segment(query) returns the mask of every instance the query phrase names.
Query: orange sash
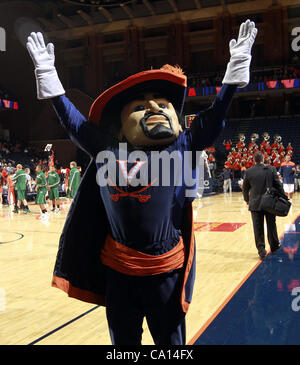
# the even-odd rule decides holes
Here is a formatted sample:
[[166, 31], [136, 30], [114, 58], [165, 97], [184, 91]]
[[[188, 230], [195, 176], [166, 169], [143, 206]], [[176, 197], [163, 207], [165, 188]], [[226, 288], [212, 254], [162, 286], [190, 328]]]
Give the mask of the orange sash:
[[136, 276], [149, 276], [163, 273], [183, 267], [185, 258], [185, 251], [182, 237], [176, 246], [171, 250], [161, 255], [156, 256], [142, 253], [133, 249], [127, 247], [115, 241], [112, 237], [108, 235], [101, 253], [101, 260], [103, 264], [117, 271], [127, 275]]

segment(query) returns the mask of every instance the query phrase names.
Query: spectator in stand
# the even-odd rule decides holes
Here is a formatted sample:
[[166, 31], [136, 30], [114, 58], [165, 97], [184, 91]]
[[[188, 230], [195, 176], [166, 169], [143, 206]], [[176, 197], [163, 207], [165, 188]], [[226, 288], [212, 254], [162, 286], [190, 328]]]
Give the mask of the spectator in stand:
[[243, 150], [245, 148], [245, 144], [244, 141], [240, 140], [236, 145], [236, 149], [239, 150]]
[[283, 150], [280, 154], [279, 152], [279, 157], [282, 163], [284, 161], [285, 157], [285, 153]]
[[248, 156], [248, 152], [247, 147], [244, 147], [243, 151], [242, 152], [242, 158], [246, 160], [247, 160]]
[[15, 171], [14, 170], [14, 167], [13, 169], [11, 162], [10, 164], [9, 162], [6, 169], [8, 173], [11, 172]]
[[278, 151], [280, 155], [282, 152], [285, 152], [285, 149], [282, 142], [279, 144]]
[[280, 167], [281, 165], [281, 158], [279, 154], [278, 153], [277, 151], [275, 157], [273, 161], [273, 165], [277, 170], [277, 172]]
[[293, 151], [293, 146], [292, 148], [291, 142], [288, 142], [288, 144], [286, 148], [286, 152], [290, 151], [289, 150]]
[[272, 150], [271, 146], [269, 142], [267, 142], [265, 146], [265, 150], [268, 155], [270, 155], [272, 151]]
[[271, 144], [271, 148], [278, 151], [279, 147], [279, 144], [277, 140], [278, 139], [274, 139], [274, 141], [272, 145]]
[[292, 160], [293, 152], [292, 150], [288, 150], [286, 154], [288, 157], [289, 155]]
[[246, 161], [245, 165], [246, 169], [247, 169], [253, 166], [254, 165], [253, 156], [251, 155], [249, 155]]
[[233, 165], [234, 174], [234, 178], [239, 178], [240, 176], [240, 171], [241, 167], [240, 160], [239, 158], [236, 158]]
[[232, 142], [231, 140], [224, 140], [223, 143], [224, 147], [225, 145], [226, 154], [228, 155], [231, 150]]
[[273, 148], [271, 153], [270, 156], [271, 154], [271, 159], [274, 160], [278, 155], [278, 153], [276, 149], [274, 148]]

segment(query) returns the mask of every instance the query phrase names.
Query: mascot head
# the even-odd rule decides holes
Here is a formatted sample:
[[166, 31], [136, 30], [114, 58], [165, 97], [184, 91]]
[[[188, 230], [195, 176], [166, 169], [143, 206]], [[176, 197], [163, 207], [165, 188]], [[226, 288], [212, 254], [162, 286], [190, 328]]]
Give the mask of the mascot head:
[[187, 83], [187, 79], [180, 67], [176, 66], [165, 65], [160, 69], [153, 69], [135, 74], [108, 89], [99, 96], [94, 102], [89, 113], [89, 120], [121, 141], [125, 141], [134, 146], [142, 146], [165, 145], [174, 141], [182, 131], [183, 124], [181, 118], [186, 91]]

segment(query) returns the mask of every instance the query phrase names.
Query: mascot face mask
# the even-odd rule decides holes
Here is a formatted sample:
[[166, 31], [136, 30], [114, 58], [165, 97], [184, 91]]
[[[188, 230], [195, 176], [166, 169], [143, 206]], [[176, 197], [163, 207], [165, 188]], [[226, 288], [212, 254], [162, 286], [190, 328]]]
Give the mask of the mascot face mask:
[[153, 92], [143, 94], [139, 95], [133, 100], [124, 106], [121, 113], [121, 119], [122, 127], [119, 135], [119, 139], [125, 137], [128, 142], [135, 146], [150, 145], [162, 145], [170, 143], [177, 138], [182, 129], [178, 119], [177, 114], [171, 102], [167, 99]]
[[134, 146], [145, 146], [166, 145], [172, 143], [179, 135], [183, 131], [179, 120], [182, 112], [186, 91], [187, 83], [187, 79], [180, 67], [176, 66], [165, 65], [160, 69], [154, 69], [141, 72], [131, 76], [103, 92], [94, 102], [90, 110], [89, 116], [89, 120], [96, 125], [107, 130], [121, 141], [125, 140]]

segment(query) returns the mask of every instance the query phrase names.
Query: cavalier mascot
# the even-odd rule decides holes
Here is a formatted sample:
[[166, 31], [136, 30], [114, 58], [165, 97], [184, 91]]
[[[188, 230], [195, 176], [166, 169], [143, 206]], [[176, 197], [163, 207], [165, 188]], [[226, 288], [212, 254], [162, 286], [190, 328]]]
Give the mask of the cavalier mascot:
[[[26, 46], [34, 64], [38, 99], [50, 99], [61, 123], [74, 143], [90, 155], [91, 160], [72, 203], [61, 236], [54, 271], [52, 285], [63, 290], [71, 297], [106, 307], [106, 313], [112, 344], [117, 345], [141, 345], [143, 319], [146, 318], [155, 345], [184, 345], [186, 340], [185, 317], [191, 301], [195, 277], [195, 246], [193, 230], [192, 207], [193, 197], [188, 197], [185, 182], [164, 184], [159, 178], [163, 171], [158, 169], [156, 179], [150, 180], [153, 156], [165, 153], [180, 155], [183, 169], [195, 170], [197, 163], [185, 157], [185, 151], [195, 153], [211, 145], [222, 130], [223, 122], [237, 87], [245, 87], [249, 82], [251, 51], [257, 32], [254, 23], [249, 20], [241, 24], [237, 40], [232, 39], [229, 44], [231, 55], [223, 81], [223, 85], [210, 108], [198, 113], [190, 129], [184, 131], [181, 117], [187, 88], [187, 78], [179, 67], [164, 66], [160, 69], [153, 69], [135, 74], [104, 91], [91, 106], [88, 120], [83, 116], [67, 98], [54, 65], [54, 44], [45, 45], [42, 33], [31, 33]], [[173, 164], [168, 174], [176, 174]]]

